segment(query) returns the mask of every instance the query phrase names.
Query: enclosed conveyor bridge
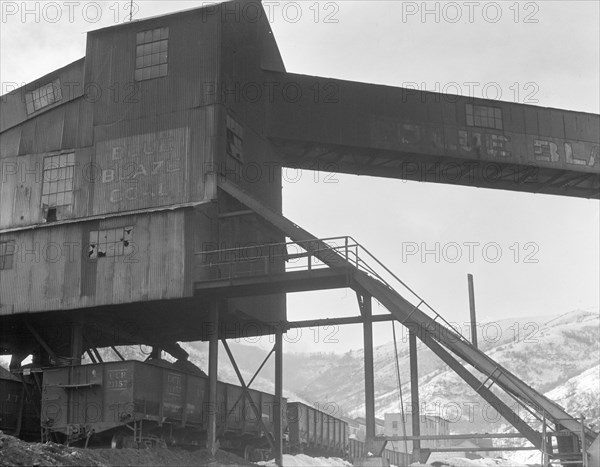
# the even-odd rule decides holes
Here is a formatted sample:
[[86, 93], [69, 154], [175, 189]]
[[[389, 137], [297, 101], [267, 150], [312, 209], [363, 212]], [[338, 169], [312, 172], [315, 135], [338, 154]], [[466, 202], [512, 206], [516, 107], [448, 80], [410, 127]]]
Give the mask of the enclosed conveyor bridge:
[[266, 73], [266, 77], [282, 90], [283, 98], [278, 93], [267, 108], [267, 135], [275, 146], [284, 165], [307, 169], [438, 183], [587, 198], [600, 198], [600, 116], [594, 114], [422, 91], [411, 89], [285, 73]]

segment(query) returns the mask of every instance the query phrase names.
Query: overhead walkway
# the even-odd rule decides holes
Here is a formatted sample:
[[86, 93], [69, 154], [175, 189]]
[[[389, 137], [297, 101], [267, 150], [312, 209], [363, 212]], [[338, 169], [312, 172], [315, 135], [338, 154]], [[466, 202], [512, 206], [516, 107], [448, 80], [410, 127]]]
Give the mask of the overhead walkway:
[[[580, 420], [570, 415], [562, 407], [534, 389], [469, 342], [423, 299], [363, 247], [349, 237], [321, 240], [268, 207], [233, 183], [221, 178], [218, 185], [223, 191], [245, 205], [304, 249], [306, 258], [316, 258], [313, 262], [308, 261], [306, 267], [315, 269], [314, 262], [318, 260], [323, 267], [340, 272], [340, 276], [349, 277], [347, 284], [359, 293], [370, 295], [381, 303], [397, 321], [403, 324], [490, 404], [536, 448], [547, 450], [550, 432], [543, 433], [537, 429], [549, 423], [555, 424], [556, 431], [550, 433], [556, 437], [557, 452], [550, 450], [549, 455], [551, 460], [571, 465], [582, 464], [582, 455], [597, 437], [597, 433], [583, 426]], [[509, 398], [519, 403], [531, 416], [525, 420], [505, 402]], [[509, 397], [498, 397], [498, 392]], [[494, 385], [499, 391], [491, 391]]]

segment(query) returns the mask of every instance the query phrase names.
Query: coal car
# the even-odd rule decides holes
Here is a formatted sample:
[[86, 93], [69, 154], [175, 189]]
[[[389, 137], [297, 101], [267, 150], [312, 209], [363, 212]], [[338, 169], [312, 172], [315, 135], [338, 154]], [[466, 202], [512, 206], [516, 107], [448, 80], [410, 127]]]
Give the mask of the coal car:
[[[163, 360], [146, 362], [134, 361], [109, 362], [57, 368], [45, 370], [42, 395], [41, 425], [46, 437], [67, 443], [80, 442], [110, 442], [114, 448], [162, 445], [203, 445], [206, 433], [208, 410], [208, 378], [199, 370], [195, 372], [184, 371]], [[235, 385], [219, 382], [217, 400], [217, 428], [222, 448], [250, 458], [268, 450], [269, 443], [267, 438], [273, 430], [275, 397], [270, 394], [250, 389], [249, 393], [260, 414], [261, 424], [248, 400], [242, 397], [242, 388]]]
[[289, 449], [290, 453], [305, 453], [311, 455], [328, 455], [344, 457], [347, 451], [348, 435], [348, 423], [334, 416], [329, 409], [337, 406], [333, 405], [325, 407], [323, 411], [300, 402], [288, 402], [287, 407], [287, 414]]
[[34, 396], [36, 393], [33, 378], [27, 377], [22, 379], [18, 378], [0, 366], [0, 431], [29, 440], [37, 440], [40, 435], [40, 421], [38, 413], [39, 409], [36, 405], [36, 401]]

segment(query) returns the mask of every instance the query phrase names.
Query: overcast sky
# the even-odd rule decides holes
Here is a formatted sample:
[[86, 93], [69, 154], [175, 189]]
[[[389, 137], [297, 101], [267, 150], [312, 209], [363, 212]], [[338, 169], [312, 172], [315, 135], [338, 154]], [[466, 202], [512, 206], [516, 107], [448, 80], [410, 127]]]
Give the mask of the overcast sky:
[[[284, 212], [290, 218], [319, 237], [352, 235], [439, 310], [449, 321], [464, 322], [468, 319], [467, 272], [475, 275], [477, 313], [482, 321], [524, 316], [544, 316], [563, 313], [579, 308], [599, 307], [599, 201], [340, 175], [325, 183], [323, 175], [306, 172], [294, 184], [284, 180]], [[385, 1], [291, 2], [269, 2], [271, 25], [289, 72], [400, 86], [418, 82], [424, 89], [454, 92], [493, 99], [499, 89], [502, 100], [597, 113], [600, 99], [599, 1], [485, 2], [427, 3], [429, 13], [423, 16], [422, 2]], [[26, 83], [85, 55], [85, 32], [125, 20], [127, 2], [1, 2], [0, 78], [3, 93], [14, 83]], [[358, 314], [355, 295], [349, 290], [287, 296], [289, 320]], [[315, 331], [306, 331], [302, 342], [286, 345], [287, 350], [345, 351], [363, 346], [359, 325], [333, 331], [337, 343], [323, 342], [331, 330], [321, 331], [318, 344], [314, 344]], [[134, 19], [200, 6], [203, 2], [136, 2]], [[441, 253], [453, 243], [464, 246], [461, 260], [437, 262], [434, 254], [421, 257], [422, 247], [433, 250], [438, 243]], [[376, 326], [376, 343], [391, 339], [389, 323]], [[503, 256], [494, 263], [485, 255], [484, 246], [498, 245]], [[471, 262], [465, 242], [478, 243]], [[416, 247], [420, 253], [404, 257], [403, 252]]]

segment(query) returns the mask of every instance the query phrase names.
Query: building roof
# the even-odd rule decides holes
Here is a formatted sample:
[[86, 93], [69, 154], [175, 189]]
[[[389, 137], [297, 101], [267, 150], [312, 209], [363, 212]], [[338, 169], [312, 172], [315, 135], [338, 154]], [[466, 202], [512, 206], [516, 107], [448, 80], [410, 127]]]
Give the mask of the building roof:
[[[366, 425], [366, 418], [364, 417], [356, 417], [354, 420], [358, 423], [364, 425]], [[375, 417], [375, 421], [376, 425], [380, 425], [382, 426], [385, 424], [384, 420], [379, 418]]]
[[[123, 28], [128, 26], [135, 25], [148, 21], [152, 21], [157, 19], [161, 19], [169, 17], [173, 17], [181, 15], [188, 15], [197, 13], [203, 10], [212, 10], [216, 8], [221, 8], [223, 4], [243, 3], [239, 0], [227, 0], [227, 1], [203, 3], [203, 6], [189, 8], [172, 12], [155, 15], [143, 18], [141, 18], [96, 29], [89, 30], [88, 33], [96, 33], [102, 31], [110, 30], [118, 28]], [[260, 1], [255, 0], [254, 3], [260, 4]], [[249, 0], [245, 3], [249, 3], [253, 0]]]

